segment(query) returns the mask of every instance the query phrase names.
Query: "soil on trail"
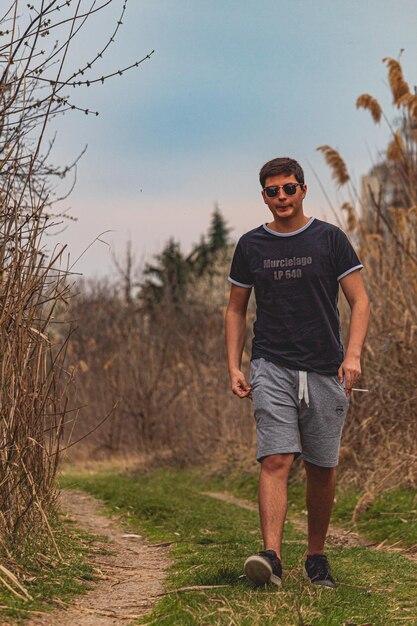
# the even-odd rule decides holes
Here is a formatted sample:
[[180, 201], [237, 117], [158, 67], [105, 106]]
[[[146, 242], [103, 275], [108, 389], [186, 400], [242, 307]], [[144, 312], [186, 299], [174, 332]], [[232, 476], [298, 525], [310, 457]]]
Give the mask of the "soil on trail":
[[[26, 626], [105, 626], [124, 625], [147, 614], [155, 605], [157, 596], [162, 593], [165, 570], [170, 563], [166, 546], [152, 545], [138, 534], [125, 532], [115, 518], [104, 514], [102, 505], [94, 498], [84, 492], [63, 490], [60, 497], [62, 511], [75, 521], [79, 527], [91, 534], [105, 536], [108, 542], [95, 541], [93, 547], [94, 552], [90, 559], [97, 577], [90, 591], [75, 599], [74, 603], [29, 621]], [[112, 554], [96, 554], [103, 548]]]

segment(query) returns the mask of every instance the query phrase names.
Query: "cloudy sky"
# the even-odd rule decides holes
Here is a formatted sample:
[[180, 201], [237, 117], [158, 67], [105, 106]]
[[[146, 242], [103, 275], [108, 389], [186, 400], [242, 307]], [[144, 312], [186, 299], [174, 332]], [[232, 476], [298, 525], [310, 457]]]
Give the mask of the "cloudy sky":
[[[155, 50], [154, 54], [138, 68], [101, 85], [71, 92], [75, 104], [101, 112], [98, 118], [74, 111], [53, 123], [49, 133], [57, 132], [53, 158], [56, 163], [70, 163], [86, 144], [89, 148], [78, 165], [76, 186], [70, 197], [56, 206], [78, 220], [66, 221], [47, 242], [48, 246], [67, 244], [72, 264], [88, 248], [72, 269], [89, 278], [114, 273], [111, 255], [123, 256], [127, 240], [131, 240], [138, 264], [150, 259], [173, 236], [187, 252], [207, 229], [216, 202], [233, 230], [233, 238], [269, 219], [265, 205], [261, 202], [258, 172], [264, 162], [277, 156], [294, 156], [304, 167], [309, 188], [305, 205], [306, 213], [334, 221], [314, 175], [314, 171], [335, 202], [343, 198], [336, 193], [323, 158], [315, 148], [326, 143], [341, 151], [357, 183], [386, 144], [388, 132], [384, 126], [375, 127], [368, 112], [355, 109], [356, 98], [366, 91], [379, 99], [390, 118], [394, 116], [383, 57], [401, 58], [405, 76], [411, 86], [417, 84], [417, 3], [413, 0], [162, 0], [129, 0], [122, 27], [101, 66], [96, 68], [97, 75], [119, 69]], [[96, 53], [112, 30], [123, 2], [116, 0], [86, 26], [68, 58], [68, 71], [78, 66]]]

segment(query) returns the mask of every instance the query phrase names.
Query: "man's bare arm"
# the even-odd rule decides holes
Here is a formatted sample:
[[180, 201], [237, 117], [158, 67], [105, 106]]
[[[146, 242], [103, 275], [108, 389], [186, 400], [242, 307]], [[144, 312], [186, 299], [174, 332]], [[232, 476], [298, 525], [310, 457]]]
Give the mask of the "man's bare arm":
[[251, 391], [250, 386], [241, 370], [241, 362], [245, 339], [246, 325], [246, 315], [251, 289], [236, 286], [232, 284], [231, 287], [230, 296], [226, 314], [226, 345], [228, 357], [228, 363], [231, 386], [233, 393], [241, 398], [251, 397]]
[[349, 340], [344, 360], [340, 367], [338, 373], [339, 379], [342, 383], [344, 377], [347, 395], [350, 395], [350, 391], [361, 375], [361, 371], [360, 358], [368, 327], [370, 312], [369, 300], [367, 295], [365, 289], [360, 271], [356, 270], [346, 276], [340, 280], [340, 285], [349, 304], [351, 309], [351, 315], [349, 333]]

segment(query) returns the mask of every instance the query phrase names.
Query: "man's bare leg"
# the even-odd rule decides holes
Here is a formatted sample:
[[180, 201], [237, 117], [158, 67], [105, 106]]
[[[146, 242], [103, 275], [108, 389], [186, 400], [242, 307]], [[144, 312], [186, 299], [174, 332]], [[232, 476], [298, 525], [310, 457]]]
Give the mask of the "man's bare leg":
[[264, 546], [265, 550], [274, 550], [280, 559], [283, 530], [287, 509], [287, 482], [290, 469], [294, 459], [294, 454], [275, 454], [264, 458], [261, 462], [261, 469], [258, 494], [259, 510]]
[[307, 495], [308, 527], [308, 554], [322, 554], [324, 551], [324, 546], [334, 500], [336, 471], [335, 468], [323, 468], [304, 461], [307, 477]]

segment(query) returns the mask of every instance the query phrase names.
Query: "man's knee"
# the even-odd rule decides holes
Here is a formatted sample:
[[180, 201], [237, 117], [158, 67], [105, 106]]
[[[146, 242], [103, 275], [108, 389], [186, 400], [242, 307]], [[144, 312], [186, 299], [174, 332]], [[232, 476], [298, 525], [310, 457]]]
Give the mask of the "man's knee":
[[307, 480], [311, 480], [317, 483], [326, 484], [330, 483], [334, 480], [336, 472], [336, 467], [321, 467], [305, 461], [304, 463], [306, 471], [307, 476]]
[[261, 462], [261, 470], [269, 473], [288, 474], [294, 459], [294, 454], [273, 454], [263, 458]]

